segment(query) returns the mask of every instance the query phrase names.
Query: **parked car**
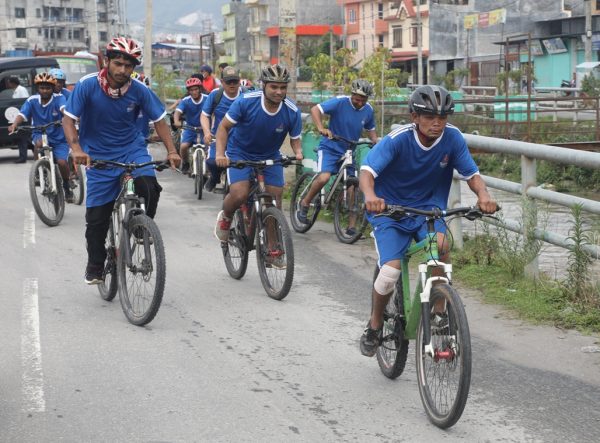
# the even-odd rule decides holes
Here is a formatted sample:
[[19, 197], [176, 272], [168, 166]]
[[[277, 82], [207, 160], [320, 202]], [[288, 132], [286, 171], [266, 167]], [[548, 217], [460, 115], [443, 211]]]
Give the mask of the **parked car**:
[[7, 128], [17, 115], [26, 98], [12, 98], [13, 90], [8, 88], [7, 81], [8, 77], [16, 77], [20, 80], [20, 84], [27, 89], [30, 95], [34, 93], [33, 80], [38, 73], [48, 71], [53, 68], [58, 68], [60, 64], [53, 58], [29, 57], [0, 57], [0, 148], [6, 148], [10, 147], [14, 149], [17, 147], [17, 142], [16, 137], [8, 135]]

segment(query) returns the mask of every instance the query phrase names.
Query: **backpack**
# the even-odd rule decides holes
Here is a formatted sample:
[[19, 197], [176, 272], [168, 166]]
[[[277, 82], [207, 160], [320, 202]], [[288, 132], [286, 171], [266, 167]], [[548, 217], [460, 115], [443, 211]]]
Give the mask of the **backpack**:
[[[214, 98], [210, 112], [210, 116], [212, 116], [213, 115], [216, 108], [220, 102], [223, 96], [224, 92], [224, 87], [220, 86]], [[244, 87], [241, 87], [241, 94], [243, 94], [249, 91], [249, 89]]]

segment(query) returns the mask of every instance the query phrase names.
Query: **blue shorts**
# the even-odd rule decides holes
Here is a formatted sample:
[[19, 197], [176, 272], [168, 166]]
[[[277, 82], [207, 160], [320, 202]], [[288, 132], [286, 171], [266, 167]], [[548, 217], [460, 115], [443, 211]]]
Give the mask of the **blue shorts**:
[[184, 129], [181, 135], [181, 143], [185, 143], [196, 144], [196, 143], [200, 134], [194, 131], [186, 129]]
[[[280, 187], [283, 187], [285, 183], [284, 178], [283, 165], [278, 164], [267, 167], [263, 171], [265, 185]], [[231, 184], [246, 180], [250, 180], [253, 168], [249, 167], [242, 168], [244, 169], [230, 168], [227, 169], [227, 173], [228, 183]], [[249, 160], [235, 155], [228, 155], [230, 161], [243, 160]], [[274, 159], [280, 157], [279, 153]]]
[[[318, 158], [317, 163], [317, 172], [328, 172], [332, 174], [337, 174], [340, 166], [343, 160], [341, 158], [343, 154], [336, 153], [320, 148], [317, 153]], [[347, 169], [349, 175], [355, 177], [356, 173], [354, 165], [350, 165]]]
[[[93, 207], [100, 206], [115, 200], [118, 196], [120, 191], [120, 176], [123, 174], [124, 170], [120, 168], [110, 168], [104, 169], [88, 168], [87, 171], [86, 207]], [[131, 146], [130, 144], [128, 151], [119, 157], [110, 158], [110, 160], [127, 163], [128, 162], [142, 163], [151, 161], [153, 160], [146, 146]], [[133, 177], [146, 176], [155, 176], [155, 170], [151, 167], [138, 169], [133, 172]], [[90, 154], [93, 159], [94, 155]]]
[[[54, 157], [58, 160], [67, 160], [70, 150], [70, 148], [68, 144], [64, 142], [62, 143], [56, 143], [48, 140], [49, 145], [53, 148]], [[37, 133], [32, 136], [32, 141], [34, 145], [39, 141], [41, 141], [42, 137], [41, 133]]]
[[[406, 218], [399, 221], [394, 220], [388, 217], [379, 217], [375, 218], [371, 213], [368, 217], [372, 225], [376, 248], [379, 257], [378, 262], [379, 267], [393, 260], [398, 260], [403, 258], [413, 239], [418, 242], [427, 236], [427, 225], [425, 221], [425, 217]], [[446, 226], [442, 220], [436, 220], [435, 225], [436, 232], [445, 234], [446, 230]]]
[[210, 143], [207, 155], [207, 159], [215, 159], [216, 157], [216, 142]]

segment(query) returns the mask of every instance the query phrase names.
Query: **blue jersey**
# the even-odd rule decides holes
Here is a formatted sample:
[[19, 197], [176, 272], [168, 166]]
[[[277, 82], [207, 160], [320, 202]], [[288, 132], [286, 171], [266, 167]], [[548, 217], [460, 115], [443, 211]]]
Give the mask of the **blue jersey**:
[[454, 168], [467, 180], [479, 172], [469, 152], [462, 134], [458, 128], [448, 124], [443, 133], [431, 147], [426, 147], [420, 143], [414, 124], [409, 124], [396, 129], [382, 139], [368, 154], [360, 169], [370, 171], [375, 178], [375, 194], [387, 203], [403, 205], [423, 209], [429, 209], [433, 207], [446, 208]]
[[150, 119], [142, 112], [144, 111], [140, 111], [136, 122], [136, 126], [144, 138], [144, 139], [148, 137], [150, 133]]
[[[32, 125], [44, 125], [62, 119], [62, 114], [61, 110], [66, 107], [66, 99], [60, 94], [53, 94], [48, 103], [42, 106], [40, 94], [36, 94], [29, 97], [22, 106], [19, 113], [25, 120], [29, 120]], [[50, 145], [67, 143], [62, 126], [56, 127], [52, 126], [47, 129], [48, 141]], [[34, 135], [40, 133], [35, 130]]]
[[202, 93], [198, 102], [194, 101], [191, 96], [187, 96], [183, 98], [176, 108], [176, 112], [179, 112], [183, 114], [186, 124], [197, 127], [201, 127], [200, 120], [200, 116], [207, 96]]
[[136, 128], [138, 117], [141, 111], [153, 122], [161, 120], [165, 115], [164, 107], [156, 95], [142, 83], [138, 81], [132, 81], [130, 87], [123, 96], [116, 99], [111, 98], [102, 91], [97, 78], [97, 72], [83, 77], [73, 91], [67, 103], [65, 114], [75, 119], [79, 118], [79, 136], [81, 145], [92, 158], [107, 159], [115, 159], [122, 156], [133, 147], [145, 147], [144, 137]]
[[219, 88], [210, 93], [203, 107], [202, 113], [210, 118], [214, 114], [214, 118], [211, 127], [211, 134], [214, 136], [221, 121], [229, 109], [231, 105], [240, 95], [241, 90], [238, 91], [235, 97], [231, 98], [223, 91], [219, 102], [215, 107], [214, 104], [216, 97], [219, 93]]
[[[352, 105], [351, 98], [347, 96], [340, 96], [326, 101], [317, 105], [322, 114], [327, 114], [330, 116], [329, 123], [329, 128], [334, 135], [338, 135], [350, 140], [358, 140], [363, 130], [375, 130], [374, 114], [372, 106], [367, 102], [362, 108], [357, 109]], [[347, 143], [341, 141], [331, 140], [323, 136], [320, 142], [320, 147], [337, 154], [342, 155], [349, 148]]]
[[234, 126], [229, 135], [226, 151], [230, 158], [240, 158], [250, 160], [263, 160], [278, 157], [280, 149], [288, 133], [293, 140], [301, 137], [302, 124], [301, 119], [301, 112], [292, 100], [287, 98], [281, 102], [277, 111], [273, 113], [268, 112], [264, 104], [263, 91], [248, 92], [233, 102], [225, 116]]
[[60, 93], [61, 94], [68, 100], [71, 94], [71, 91], [63, 87]]

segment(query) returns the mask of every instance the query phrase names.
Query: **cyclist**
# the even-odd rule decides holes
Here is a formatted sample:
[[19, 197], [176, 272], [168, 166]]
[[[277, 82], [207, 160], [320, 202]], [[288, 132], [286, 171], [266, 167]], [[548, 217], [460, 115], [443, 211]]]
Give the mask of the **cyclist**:
[[[423, 216], [409, 217], [396, 221], [388, 217], [374, 217], [374, 213], [382, 212], [387, 204], [403, 205], [426, 210], [436, 207], [446, 209], [454, 168], [458, 171], [478, 198], [477, 204], [484, 213], [494, 213], [498, 207], [490, 196], [475, 164], [459, 129], [446, 122], [455, 109], [451, 95], [442, 87], [425, 85], [417, 88], [411, 95], [409, 101], [412, 123], [393, 130], [370, 151], [361, 167], [360, 186], [365, 196], [365, 203], [369, 219], [372, 225], [378, 254], [379, 273], [373, 285], [371, 317], [360, 340], [360, 348], [363, 355], [372, 357], [381, 341], [384, 309], [400, 275], [400, 261], [413, 239], [421, 240], [427, 235]], [[443, 222], [436, 223], [441, 262], [449, 262], [449, 251]], [[433, 306], [434, 312], [443, 313], [445, 306]]]
[[210, 146], [206, 162], [207, 166], [210, 171], [210, 180], [206, 185], [207, 191], [212, 191], [218, 183], [223, 169], [218, 167], [215, 160], [215, 145], [212, 140], [220, 123], [233, 102], [239, 97], [241, 93], [239, 72], [231, 66], [225, 66], [222, 72], [222, 88], [212, 91], [209, 95], [204, 105], [201, 117], [201, 123], [204, 135], [204, 142], [206, 146]]
[[[61, 119], [67, 102], [64, 96], [54, 93], [56, 80], [50, 73], [42, 72], [34, 78], [38, 93], [29, 97], [22, 106], [18, 115], [8, 129], [9, 133], [13, 133], [20, 124], [24, 121], [30, 120], [32, 125], [44, 125]], [[57, 161], [62, 180], [65, 193], [66, 202], [73, 202], [73, 194], [69, 184], [69, 170], [68, 163], [69, 147], [62, 127], [51, 127], [47, 128], [48, 143], [53, 147], [53, 152]], [[42, 136], [40, 132], [34, 131], [32, 137], [32, 141], [34, 145], [36, 159], [38, 153], [42, 146]]]
[[[175, 168], [181, 162], [171, 139], [169, 128], [164, 120], [165, 110], [158, 97], [141, 83], [130, 78], [134, 67], [141, 64], [142, 50], [136, 41], [123, 37], [112, 38], [106, 48], [105, 67], [100, 72], [87, 75], [80, 79], [67, 103], [63, 125], [75, 163], [90, 165], [91, 158], [116, 161], [141, 163], [153, 160], [143, 137], [134, 127], [140, 110], [154, 122], [156, 131], [167, 150], [167, 159]], [[114, 204], [120, 190], [119, 180], [122, 171], [117, 168], [101, 170], [92, 168], [87, 171], [86, 222], [86, 233], [88, 260], [84, 280], [88, 284], [98, 284], [104, 280], [104, 262], [106, 258], [105, 241]], [[162, 188], [157, 181], [153, 168], [133, 171], [135, 190], [145, 200], [147, 216], [154, 217]], [[76, 119], [79, 119], [79, 137], [75, 126]]]
[[200, 74], [202, 78], [202, 83], [204, 90], [208, 93], [212, 92], [212, 90], [220, 88], [217, 79], [214, 77], [212, 68], [208, 65], [203, 65], [200, 69]]
[[[373, 94], [373, 87], [368, 81], [361, 79], [352, 81], [351, 96], [342, 96], [330, 99], [311, 108], [311, 117], [322, 137], [318, 150], [317, 176], [303, 200], [298, 203], [297, 218], [301, 223], [308, 224], [307, 213], [312, 200], [328, 182], [332, 174], [339, 172], [340, 158], [348, 148], [347, 142], [333, 139], [333, 134], [352, 140], [359, 139], [363, 129], [367, 130], [369, 139], [374, 143], [378, 142], [375, 130], [374, 111], [367, 99]], [[356, 234], [354, 225], [355, 220], [350, 220], [347, 234], [352, 236]], [[329, 129], [324, 128], [322, 118], [323, 113], [329, 115]], [[351, 177], [355, 175], [355, 167], [349, 167], [348, 172]]]
[[[180, 115], [183, 115], [187, 124], [196, 127], [200, 127], [200, 117], [205, 101], [206, 96], [202, 92], [202, 80], [192, 77], [186, 80], [186, 87], [189, 95], [183, 98], [177, 106], [173, 116], [174, 126], [179, 127], [183, 125]], [[195, 143], [198, 134], [192, 130], [184, 129], [181, 135], [180, 154], [183, 160], [182, 169], [183, 174], [189, 172], [188, 150], [191, 145]]]
[[64, 95], [67, 100], [72, 92], [65, 87], [66, 83], [66, 76], [62, 69], [58, 68], [53, 68], [49, 70], [49, 74], [53, 76], [56, 80], [56, 84], [54, 90], [55, 93]]
[[[245, 94], [233, 102], [217, 129], [216, 140], [216, 162], [219, 167], [228, 167], [229, 161], [244, 160], [262, 160], [280, 158], [279, 150], [289, 133], [291, 146], [298, 160], [303, 159], [300, 139], [302, 127], [301, 112], [292, 100], [285, 98], [290, 77], [287, 69], [277, 64], [262, 68], [263, 89]], [[223, 242], [227, 241], [232, 217], [235, 211], [247, 200], [250, 188], [250, 177], [252, 168], [247, 167], [242, 169], [228, 169], [228, 178], [230, 190], [223, 202], [223, 208], [218, 215], [215, 230], [216, 237]], [[276, 206], [281, 208], [281, 199], [284, 182], [283, 166], [273, 165], [264, 170], [266, 191], [275, 197]]]
[[[150, 137], [150, 126], [151, 122], [150, 118], [146, 115], [140, 109], [136, 122], [136, 126], [146, 141], [148, 141]], [[131, 75], [131, 79], [137, 80], [143, 83], [147, 87], [149, 87], [149, 82], [147, 77], [145, 77], [143, 73], [139, 73], [135, 71]], [[158, 139], [152, 141], [158, 141]]]

